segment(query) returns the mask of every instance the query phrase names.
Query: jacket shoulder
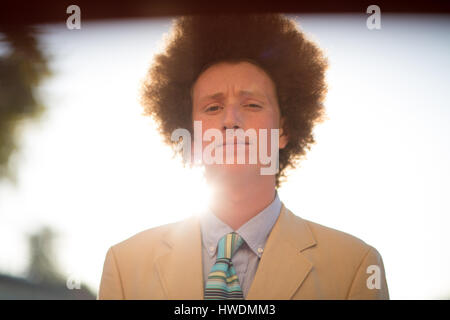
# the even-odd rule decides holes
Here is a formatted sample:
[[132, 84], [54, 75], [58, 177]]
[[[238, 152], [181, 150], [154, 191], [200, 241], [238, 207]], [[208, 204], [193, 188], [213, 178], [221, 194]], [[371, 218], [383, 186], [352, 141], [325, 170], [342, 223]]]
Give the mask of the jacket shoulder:
[[[303, 226], [301, 230], [309, 233], [314, 240], [314, 245], [301, 252], [314, 264], [314, 271], [317, 277], [316, 284], [323, 283], [323, 292], [328, 292], [330, 296], [348, 299], [389, 299], [389, 296], [383, 260], [379, 252], [375, 248], [356, 236], [350, 234], [330, 227], [295, 216], [298, 223]], [[378, 290], [373, 290], [367, 286], [373, 283], [368, 281], [377, 274], [375, 283]]]
[[360, 250], [367, 251], [369, 248], [371, 246], [361, 239], [353, 235], [346, 232], [335, 229], [306, 219], [302, 219], [307, 225], [316, 239], [319, 244], [325, 245], [336, 248], [339, 247], [356, 250], [358, 251]]
[[319, 261], [332, 265], [343, 265], [351, 270], [356, 266], [360, 266], [364, 260], [370, 260], [382, 264], [382, 259], [380, 254], [377, 249], [356, 236], [350, 234], [327, 226], [301, 218], [306, 225], [307, 225], [313, 236], [315, 238], [316, 244], [312, 249], [311, 254]]
[[140, 232], [120, 242], [113, 245], [112, 249], [117, 255], [138, 256], [142, 254], [144, 248], [147, 253], [152, 253], [156, 249], [160, 247], [163, 242], [165, 235], [182, 226], [185, 220], [175, 222], [166, 224], [150, 228]]
[[361, 239], [351, 234], [311, 221], [296, 215], [291, 211], [289, 210], [290, 221], [293, 225], [302, 226], [299, 230], [308, 234], [308, 236], [314, 239], [315, 244], [311, 249], [311, 254], [316, 257], [326, 260], [330, 263], [340, 263], [343, 259], [350, 264], [359, 263], [371, 250], [377, 255], [379, 254], [376, 249]]

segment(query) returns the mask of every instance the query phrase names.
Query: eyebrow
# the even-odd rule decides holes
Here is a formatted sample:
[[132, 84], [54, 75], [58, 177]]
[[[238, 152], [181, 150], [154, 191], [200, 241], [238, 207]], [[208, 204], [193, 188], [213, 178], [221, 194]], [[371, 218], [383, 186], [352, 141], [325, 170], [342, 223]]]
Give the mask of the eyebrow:
[[[223, 99], [224, 95], [225, 96], [223, 92], [218, 92], [216, 93], [202, 97], [199, 101], [200, 101], [200, 103], [206, 100], [213, 99]], [[253, 96], [261, 98], [264, 98], [265, 96], [257, 92], [254, 92], [246, 90], [240, 90], [238, 94], [240, 95], [238, 96]]]

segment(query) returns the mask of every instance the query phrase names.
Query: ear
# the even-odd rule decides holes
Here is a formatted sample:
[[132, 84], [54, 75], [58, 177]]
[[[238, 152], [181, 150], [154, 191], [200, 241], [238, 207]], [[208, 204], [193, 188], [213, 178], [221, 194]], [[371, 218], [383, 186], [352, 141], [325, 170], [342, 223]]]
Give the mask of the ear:
[[285, 133], [284, 128], [285, 120], [286, 119], [282, 118], [280, 120], [279, 131], [280, 129], [279, 142], [279, 149], [284, 149], [288, 143], [289, 142], [289, 138], [287, 134]]

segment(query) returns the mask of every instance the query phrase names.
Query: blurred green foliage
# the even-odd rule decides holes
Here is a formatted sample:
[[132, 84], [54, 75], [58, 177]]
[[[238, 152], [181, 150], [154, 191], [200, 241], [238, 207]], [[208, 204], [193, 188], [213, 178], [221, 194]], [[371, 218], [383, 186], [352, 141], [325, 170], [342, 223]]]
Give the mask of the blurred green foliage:
[[51, 75], [48, 65], [48, 59], [40, 49], [38, 41], [39, 29], [34, 26], [25, 26], [10, 28], [0, 25], [0, 180], [7, 179], [16, 184], [16, 173], [10, 162], [12, 155], [19, 150], [20, 128], [25, 120], [38, 120], [46, 108], [38, 94], [39, 86], [45, 78]]

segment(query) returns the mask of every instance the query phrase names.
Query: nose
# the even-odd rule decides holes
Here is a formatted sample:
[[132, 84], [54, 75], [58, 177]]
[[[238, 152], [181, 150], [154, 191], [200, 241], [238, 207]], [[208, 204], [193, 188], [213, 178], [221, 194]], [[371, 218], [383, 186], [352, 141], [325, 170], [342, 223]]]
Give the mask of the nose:
[[237, 104], [233, 104], [229, 103], [224, 109], [222, 123], [222, 128], [225, 132], [226, 129], [238, 129], [242, 128], [242, 117], [240, 113], [239, 107]]

